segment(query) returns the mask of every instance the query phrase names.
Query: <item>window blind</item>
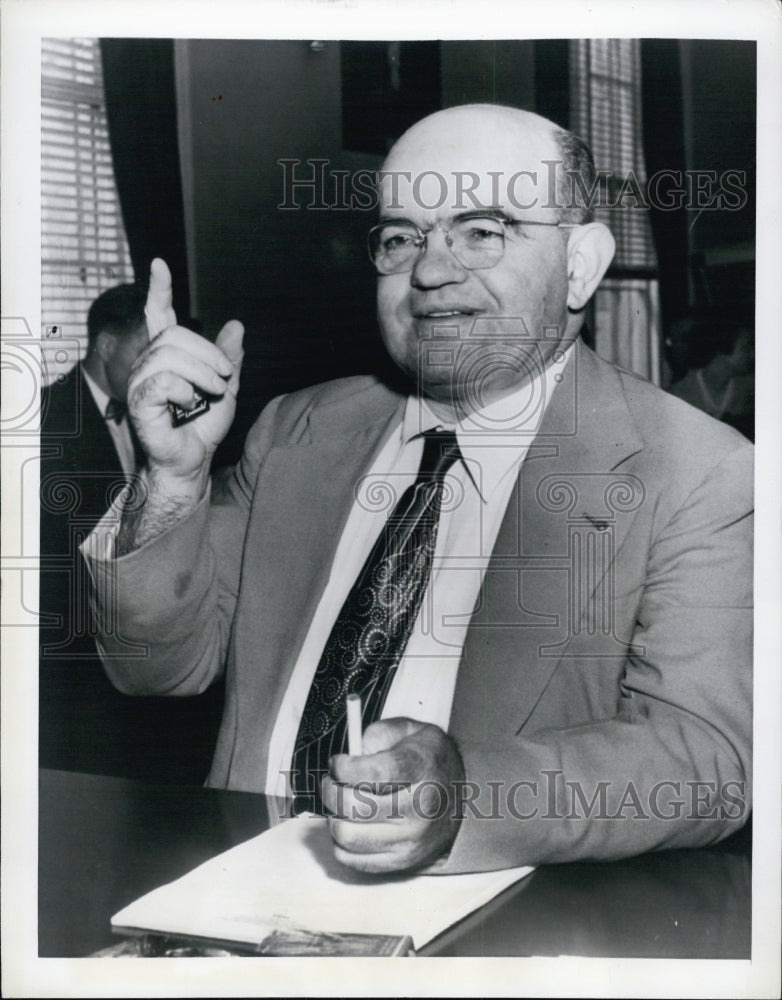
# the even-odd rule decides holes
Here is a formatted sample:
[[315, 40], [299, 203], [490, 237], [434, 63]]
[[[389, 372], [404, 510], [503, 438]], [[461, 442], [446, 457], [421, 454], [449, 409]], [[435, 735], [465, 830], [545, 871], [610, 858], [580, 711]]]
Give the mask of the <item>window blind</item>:
[[640, 43], [634, 39], [590, 39], [570, 41], [571, 89], [571, 129], [591, 146], [598, 172], [608, 173], [595, 206], [595, 217], [609, 226], [616, 240], [616, 254], [606, 277], [592, 298], [590, 319], [596, 350], [603, 357], [660, 384], [660, 325], [657, 262], [647, 204], [646, 175], [642, 135], [641, 78]]
[[77, 343], [80, 357], [85, 353], [87, 334], [86, 317], [91, 302], [105, 289], [134, 279], [116, 188], [106, 118], [99, 44], [97, 39], [57, 39], [42, 39], [41, 202], [42, 312], [44, 355], [48, 382], [79, 359], [73, 355], [64, 360], [63, 344]]
[[591, 146], [597, 170], [611, 172], [596, 206], [596, 218], [610, 226], [618, 247], [610, 274], [629, 272], [651, 276], [656, 273], [657, 263], [647, 208], [640, 204], [634, 190], [646, 197], [646, 172], [643, 154], [641, 109], [640, 46], [637, 39], [593, 39], [571, 41], [571, 129]]

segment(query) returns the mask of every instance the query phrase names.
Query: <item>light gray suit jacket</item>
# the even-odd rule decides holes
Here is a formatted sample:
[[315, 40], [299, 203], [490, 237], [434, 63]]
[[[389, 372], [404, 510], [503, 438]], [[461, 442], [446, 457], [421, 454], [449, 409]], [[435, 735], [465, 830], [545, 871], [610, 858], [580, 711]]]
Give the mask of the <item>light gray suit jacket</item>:
[[[618, 372], [578, 342], [514, 488], [467, 634], [458, 676], [449, 731], [462, 751], [468, 782], [464, 820], [443, 872], [591, 858], [615, 858], [658, 848], [703, 845], [724, 837], [745, 822], [750, 803], [751, 721], [752, 446], [739, 434], [631, 375]], [[102, 641], [111, 680], [125, 692], [185, 695], [201, 691], [225, 669], [227, 701], [209, 784], [255, 791], [263, 789], [271, 731], [293, 666], [327, 579], [358, 480], [401, 418], [403, 398], [368, 377], [324, 384], [271, 402], [257, 421], [225, 498], [211, 506], [205, 502], [183, 522], [147, 546], [118, 560], [119, 619]], [[127, 656], [128, 642], [148, 644], [148, 656]]]

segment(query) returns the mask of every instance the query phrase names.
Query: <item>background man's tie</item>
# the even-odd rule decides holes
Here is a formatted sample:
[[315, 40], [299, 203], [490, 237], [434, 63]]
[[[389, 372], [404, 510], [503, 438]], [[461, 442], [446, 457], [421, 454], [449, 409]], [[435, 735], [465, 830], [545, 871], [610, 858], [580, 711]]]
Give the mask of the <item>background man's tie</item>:
[[127, 406], [119, 400], [111, 397], [106, 405], [105, 416], [105, 420], [112, 420], [119, 424], [125, 417], [127, 413]]
[[[114, 398], [110, 398], [106, 406], [105, 419], [113, 421], [119, 426], [125, 419], [128, 413], [127, 404], [120, 401]], [[128, 419], [127, 430], [133, 447], [134, 457], [134, 467], [133, 471], [137, 473], [146, 464], [146, 457], [144, 452], [136, 435], [135, 430], [130, 421]]]
[[364, 727], [379, 718], [392, 680], [416, 620], [431, 572], [440, 513], [444, 475], [461, 454], [453, 431], [432, 431], [424, 433], [425, 445], [417, 480], [401, 496], [373, 547], [336, 620], [315, 673], [301, 721], [294, 750], [291, 779], [296, 811], [322, 811], [319, 786], [331, 755], [346, 752], [346, 695], [354, 692], [362, 697]]

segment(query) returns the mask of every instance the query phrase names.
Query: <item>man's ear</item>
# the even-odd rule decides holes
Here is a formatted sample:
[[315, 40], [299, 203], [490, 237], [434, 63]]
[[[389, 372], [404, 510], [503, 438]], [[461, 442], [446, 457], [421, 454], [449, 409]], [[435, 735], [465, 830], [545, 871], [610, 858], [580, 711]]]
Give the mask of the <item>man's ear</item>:
[[101, 331], [97, 336], [95, 343], [95, 349], [101, 360], [105, 363], [109, 361], [113, 355], [117, 345], [117, 340], [115, 336], [107, 331]]
[[572, 311], [579, 311], [584, 307], [596, 289], [610, 264], [615, 252], [615, 240], [609, 229], [602, 223], [593, 222], [579, 226], [571, 231], [568, 243], [568, 276], [569, 286], [567, 304]]

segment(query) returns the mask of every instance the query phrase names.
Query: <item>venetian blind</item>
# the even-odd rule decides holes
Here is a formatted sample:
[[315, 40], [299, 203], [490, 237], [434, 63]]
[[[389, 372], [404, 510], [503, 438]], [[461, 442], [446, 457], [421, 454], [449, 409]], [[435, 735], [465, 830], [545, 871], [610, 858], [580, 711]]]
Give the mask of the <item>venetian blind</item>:
[[134, 279], [116, 188], [106, 119], [99, 45], [97, 38], [62, 39], [42, 39], [41, 224], [42, 274], [41, 304], [44, 333], [44, 354], [49, 381], [78, 360], [71, 345], [77, 344], [79, 354], [83, 355], [87, 339], [86, 316], [91, 302], [105, 289]]
[[592, 39], [571, 41], [571, 129], [591, 146], [597, 171], [611, 174], [602, 184], [599, 201], [595, 201], [597, 218], [610, 226], [616, 240], [617, 250], [611, 274], [626, 272], [651, 276], [656, 272], [657, 263], [647, 208], [643, 203], [646, 196], [646, 173], [642, 143], [640, 43], [635, 39]]
[[595, 203], [596, 218], [609, 226], [616, 241], [616, 254], [608, 273], [592, 299], [590, 320], [597, 352], [604, 358], [659, 384], [661, 339], [657, 259], [652, 236], [646, 192], [646, 172], [642, 139], [641, 66], [640, 43], [634, 39], [594, 39], [570, 41], [571, 85], [571, 127], [592, 149], [598, 174], [606, 175]]

